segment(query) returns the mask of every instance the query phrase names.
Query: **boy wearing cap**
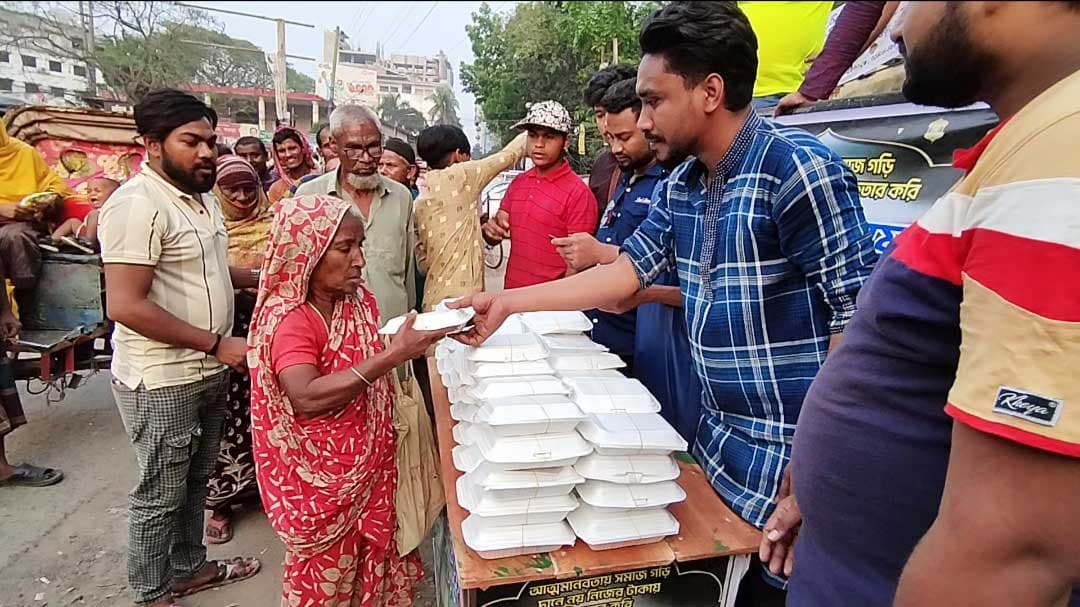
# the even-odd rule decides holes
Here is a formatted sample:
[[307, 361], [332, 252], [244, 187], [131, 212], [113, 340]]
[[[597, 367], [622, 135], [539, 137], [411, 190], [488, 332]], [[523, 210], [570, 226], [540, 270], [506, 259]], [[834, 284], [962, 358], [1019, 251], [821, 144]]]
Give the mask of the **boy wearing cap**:
[[509, 237], [511, 246], [505, 281], [506, 289], [529, 286], [558, 279], [572, 273], [552, 242], [552, 238], [562, 238], [577, 232], [592, 232], [597, 224], [598, 211], [595, 199], [585, 182], [573, 172], [564, 155], [572, 122], [567, 110], [555, 100], [533, 104], [525, 118], [514, 126], [528, 132], [526, 151], [535, 166], [516, 178], [508, 188], [497, 213], [483, 227], [484, 239], [492, 246]]

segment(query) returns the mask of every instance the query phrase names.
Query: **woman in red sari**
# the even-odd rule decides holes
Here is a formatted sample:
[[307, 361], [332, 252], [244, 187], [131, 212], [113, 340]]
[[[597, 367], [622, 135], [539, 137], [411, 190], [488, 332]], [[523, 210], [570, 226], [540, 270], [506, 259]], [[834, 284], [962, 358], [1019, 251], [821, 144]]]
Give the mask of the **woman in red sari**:
[[413, 597], [412, 585], [421, 575], [418, 558], [398, 556], [395, 545], [396, 440], [392, 422], [394, 391], [389, 372], [426, 351], [444, 333], [414, 331], [411, 318], [385, 348], [377, 332], [377, 309], [373, 296], [363, 284], [363, 220], [353, 206], [334, 197], [305, 196], [283, 200], [276, 208], [249, 340], [251, 348], [253, 450], [261, 495], [270, 522], [286, 546], [282, 607], [357, 607], [410, 605]]

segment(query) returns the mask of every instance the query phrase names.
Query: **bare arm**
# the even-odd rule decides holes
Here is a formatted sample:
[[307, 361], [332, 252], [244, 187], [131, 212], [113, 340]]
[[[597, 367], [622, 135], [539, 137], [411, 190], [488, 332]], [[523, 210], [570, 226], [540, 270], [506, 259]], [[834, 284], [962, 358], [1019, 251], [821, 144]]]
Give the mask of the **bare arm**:
[[510, 314], [521, 312], [537, 311], [582, 310], [601, 308], [630, 296], [638, 290], [641, 284], [633, 265], [626, 256], [622, 255], [614, 263], [595, 267], [589, 270], [555, 281], [533, 286], [494, 293], [483, 293], [454, 302], [450, 307], [460, 308], [472, 305], [478, 314], [474, 319], [474, 327], [470, 332], [458, 336], [459, 341], [472, 345], [479, 345], [501, 325]]
[[[306, 364], [288, 367], [281, 372], [278, 377], [280, 383], [297, 413], [305, 417], [314, 417], [336, 411], [354, 401], [368, 386], [361, 378], [351, 371], [347, 370], [321, 376], [315, 366]], [[406, 361], [398, 359], [398, 354], [388, 349], [357, 364], [353, 368], [370, 381], [374, 381]]]
[[952, 605], [1064, 607], [1072, 587], [1080, 581], [1080, 510], [1076, 506], [1080, 490], [1080, 460], [1027, 447], [976, 430], [960, 422], [955, 421], [945, 489], [937, 519], [913, 553], [904, 570], [894, 603], [896, 607]]
[[153, 279], [154, 267], [130, 264], [105, 263], [104, 267], [107, 296], [107, 312], [110, 320], [120, 323], [143, 336], [162, 343], [208, 353], [213, 349], [219, 337], [209, 331], [186, 323], [147, 298]]
[[98, 243], [98, 228], [100, 212], [97, 210], [93, 210], [87, 214], [81, 235], [81, 237], [92, 243]]
[[678, 308], [682, 308], [682, 297], [680, 288], [675, 286], [668, 286], [654, 285], [645, 290], [642, 303], [658, 303]]
[[309, 364], [295, 365], [282, 370], [278, 377], [280, 383], [298, 413], [306, 417], [313, 417], [336, 411], [352, 402], [373, 382], [402, 365], [422, 355], [428, 348], [446, 335], [448, 331], [417, 331], [413, 329], [416, 313], [411, 313], [385, 350], [353, 365], [352, 370], [348, 369], [326, 375], [320, 375], [316, 367]]

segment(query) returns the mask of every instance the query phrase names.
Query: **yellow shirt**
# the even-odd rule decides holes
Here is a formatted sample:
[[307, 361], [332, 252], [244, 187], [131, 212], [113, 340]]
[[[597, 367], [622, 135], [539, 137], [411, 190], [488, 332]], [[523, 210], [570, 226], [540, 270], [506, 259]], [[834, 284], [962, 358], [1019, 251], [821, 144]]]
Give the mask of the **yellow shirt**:
[[740, 8], [748, 17], [758, 40], [758, 71], [753, 96], [758, 97], [791, 93], [799, 88], [812, 61], [822, 51], [825, 40], [825, 31], [833, 2], [809, 1], [743, 1], [738, 3]]
[[426, 275], [423, 303], [426, 310], [431, 310], [444, 299], [470, 295], [483, 289], [484, 266], [477, 200], [482, 191], [499, 173], [512, 167], [524, 154], [527, 134], [523, 132], [499, 152], [480, 160], [458, 163], [444, 169], [428, 171], [424, 189], [416, 201], [417, 264]]
[[[148, 299], [186, 323], [223, 336], [231, 335], [234, 317], [233, 289], [227, 259], [227, 238], [223, 216], [213, 196], [193, 196], [180, 191], [144, 163], [142, 171], [111, 194], [101, 211], [99, 233], [103, 263], [154, 266], [154, 273]], [[112, 372], [116, 379], [134, 391], [142, 383], [148, 390], [200, 381], [225, 370], [225, 366], [212, 356], [199, 351], [177, 347], [150, 339], [117, 322], [113, 335], [114, 349]]]

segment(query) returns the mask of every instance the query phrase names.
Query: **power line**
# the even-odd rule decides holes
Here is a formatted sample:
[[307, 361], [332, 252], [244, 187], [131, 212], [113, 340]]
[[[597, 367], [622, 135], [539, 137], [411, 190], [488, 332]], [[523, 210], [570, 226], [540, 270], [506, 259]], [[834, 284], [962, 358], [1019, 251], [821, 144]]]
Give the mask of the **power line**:
[[416, 5], [411, 3], [406, 6], [406, 10], [401, 15], [398, 19], [397, 24], [391, 31], [387, 36], [382, 39], [384, 43], [388, 43], [400, 28], [405, 21], [405, 17], [410, 14], [415, 6]]
[[398, 47], [403, 49], [413, 36], [419, 29], [432, 13], [436, 7], [440, 3], [437, 1], [435, 1], [429, 10], [413, 30], [409, 34], [402, 43], [399, 44]]

